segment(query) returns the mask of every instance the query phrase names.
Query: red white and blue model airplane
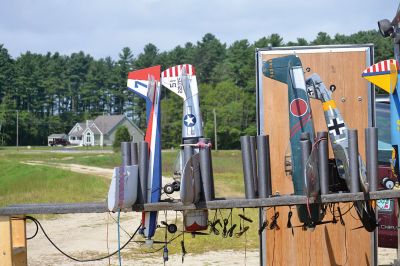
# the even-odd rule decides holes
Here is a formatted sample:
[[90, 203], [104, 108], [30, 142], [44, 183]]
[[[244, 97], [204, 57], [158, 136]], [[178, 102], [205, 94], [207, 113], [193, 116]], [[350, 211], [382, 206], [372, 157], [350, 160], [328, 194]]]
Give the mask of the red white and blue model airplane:
[[[147, 203], [155, 203], [160, 201], [162, 181], [161, 152], [161, 122], [160, 97], [161, 93], [160, 84], [160, 66], [155, 66], [149, 68], [133, 71], [128, 74], [128, 88], [135, 92], [139, 96], [146, 100], [146, 109], [147, 127], [145, 136], [145, 140], [149, 146], [149, 167], [147, 183]], [[157, 218], [158, 212], [154, 211], [152, 212], [143, 212], [141, 234], [148, 239], [150, 239], [154, 236], [157, 226]]]

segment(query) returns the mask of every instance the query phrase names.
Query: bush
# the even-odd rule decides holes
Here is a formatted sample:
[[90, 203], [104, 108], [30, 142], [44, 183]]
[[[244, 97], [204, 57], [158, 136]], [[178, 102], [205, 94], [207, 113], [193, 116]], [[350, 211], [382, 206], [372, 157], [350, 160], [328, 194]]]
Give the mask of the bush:
[[115, 137], [113, 144], [113, 150], [116, 152], [120, 150], [121, 146], [121, 142], [127, 142], [131, 141], [131, 136], [126, 126], [121, 126], [117, 128], [117, 129]]

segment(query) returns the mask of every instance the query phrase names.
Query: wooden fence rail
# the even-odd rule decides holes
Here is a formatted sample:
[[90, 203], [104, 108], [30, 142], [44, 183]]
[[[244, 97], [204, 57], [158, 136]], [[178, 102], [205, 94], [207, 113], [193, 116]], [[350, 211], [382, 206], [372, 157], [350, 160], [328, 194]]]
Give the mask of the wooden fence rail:
[[[220, 199], [213, 201], [205, 202], [201, 202], [197, 204], [185, 205], [177, 201], [162, 201], [158, 203], [140, 204], [136, 204], [130, 209], [126, 209], [123, 211], [158, 211], [167, 210], [178, 211], [194, 209], [220, 209], [243, 208], [256, 208], [278, 206], [285, 206], [307, 204], [307, 197], [295, 195], [282, 195], [268, 198], [256, 199]], [[0, 216], [6, 216], [32, 214], [57, 214], [80, 213], [101, 213], [108, 212], [106, 202], [96, 202], [92, 203], [63, 203], [27, 204], [11, 205], [6, 207], [0, 208]], [[384, 190], [365, 194], [361, 192], [357, 193], [339, 193], [323, 195], [314, 200], [310, 200], [310, 203], [325, 203], [348, 202], [366, 200], [372, 200], [394, 198], [400, 198], [400, 190]]]

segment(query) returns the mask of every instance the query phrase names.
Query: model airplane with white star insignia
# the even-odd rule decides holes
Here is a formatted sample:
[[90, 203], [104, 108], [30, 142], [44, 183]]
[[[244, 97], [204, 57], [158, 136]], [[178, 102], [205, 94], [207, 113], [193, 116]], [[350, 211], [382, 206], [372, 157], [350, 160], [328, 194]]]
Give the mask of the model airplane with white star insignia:
[[[199, 102], [199, 98], [195, 68], [189, 64], [184, 64], [171, 67], [162, 72], [162, 85], [179, 96], [184, 100], [183, 105], [182, 132], [182, 144], [183, 148], [180, 152], [178, 159], [178, 169], [176, 172], [180, 177], [180, 195], [183, 205], [195, 203], [204, 198], [202, 194], [202, 185], [200, 167], [199, 146], [206, 145], [199, 139], [203, 137], [203, 132], [202, 121]], [[207, 229], [208, 210], [187, 210], [183, 212], [184, 220], [185, 230], [189, 232], [193, 232]]]

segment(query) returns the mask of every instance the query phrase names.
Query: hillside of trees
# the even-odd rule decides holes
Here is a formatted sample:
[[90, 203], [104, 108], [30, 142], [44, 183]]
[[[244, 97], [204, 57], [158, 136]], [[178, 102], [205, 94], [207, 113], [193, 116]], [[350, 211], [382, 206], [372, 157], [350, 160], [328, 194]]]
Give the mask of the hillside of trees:
[[[16, 145], [16, 121], [17, 109], [19, 116], [19, 145], [47, 145], [47, 135], [54, 133], [67, 133], [76, 122], [92, 119], [101, 114], [127, 114], [141, 129], [145, 130], [145, 103], [126, 88], [128, 71], [160, 64], [163, 70], [171, 66], [184, 63], [193, 64], [196, 68], [200, 94], [202, 112], [206, 136], [213, 138], [213, 108], [217, 113], [218, 145], [219, 149], [231, 149], [239, 147], [239, 135], [256, 134], [255, 81], [255, 48], [286, 46], [334, 44], [358, 44], [373, 43], [375, 47], [375, 62], [393, 57], [393, 47], [390, 39], [384, 39], [375, 29], [348, 35], [335, 34], [334, 38], [323, 32], [318, 33], [315, 39], [309, 42], [303, 38], [298, 38], [296, 42], [284, 43], [280, 34], [273, 34], [251, 43], [247, 40], [239, 40], [228, 45], [222, 42], [215, 36], [209, 33], [196, 43], [187, 43], [183, 46], [178, 46], [169, 51], [159, 51], [155, 44], [148, 43], [140, 54], [134, 55], [129, 47], [122, 48], [117, 61], [110, 57], [97, 59], [81, 51], [70, 55], [62, 55], [58, 53], [36, 54], [28, 51], [13, 59], [0, 41], [0, 145]], [[176, 147], [180, 143], [181, 129], [182, 101], [177, 96], [163, 88], [162, 93], [162, 144], [164, 148]]]

